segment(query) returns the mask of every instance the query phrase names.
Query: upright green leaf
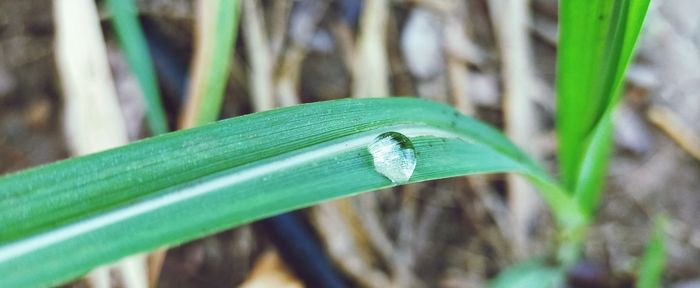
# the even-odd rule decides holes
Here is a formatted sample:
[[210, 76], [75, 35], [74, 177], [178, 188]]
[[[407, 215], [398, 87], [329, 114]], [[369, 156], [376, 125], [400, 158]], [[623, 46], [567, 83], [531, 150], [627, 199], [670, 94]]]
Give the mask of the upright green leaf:
[[625, 72], [630, 61], [650, 0], [563, 0], [560, 5], [560, 39], [558, 51], [557, 93], [557, 128], [559, 143], [560, 173], [565, 187], [572, 191], [583, 209], [590, 214], [597, 204], [606, 171], [608, 154], [610, 150], [612, 130], [612, 114], [619, 97]]
[[242, 116], [192, 129], [169, 133], [105, 152], [63, 161], [0, 178], [0, 274], [4, 285], [9, 287], [44, 286], [70, 279], [91, 268], [133, 254], [180, 243], [258, 219], [331, 199], [392, 186], [391, 181], [375, 171], [372, 157], [366, 147], [379, 135], [390, 130], [409, 136], [415, 149], [417, 165], [409, 183], [461, 175], [510, 171], [525, 174], [539, 186], [555, 217], [562, 226], [573, 227], [580, 226], [584, 218], [571, 198], [546, 176], [542, 170], [497, 131], [444, 105], [411, 98], [384, 99], [350, 99], [308, 104]]
[[655, 219], [652, 233], [642, 258], [636, 287], [639, 288], [654, 288], [661, 287], [661, 282], [663, 274], [665, 262], [665, 228], [667, 224], [667, 220], [661, 216]]
[[156, 135], [168, 132], [167, 119], [162, 104], [154, 67], [144, 35], [140, 27], [134, 0], [108, 0], [106, 3], [112, 15], [112, 21], [116, 32], [126, 56], [128, 62], [139, 83], [145, 98], [147, 106], [147, 120], [152, 133]]
[[189, 128], [216, 121], [219, 117], [230, 69], [230, 60], [235, 47], [240, 10], [239, 0], [202, 0], [198, 2], [197, 21], [197, 36], [193, 68], [191, 72], [186, 105], [180, 120], [180, 127]]

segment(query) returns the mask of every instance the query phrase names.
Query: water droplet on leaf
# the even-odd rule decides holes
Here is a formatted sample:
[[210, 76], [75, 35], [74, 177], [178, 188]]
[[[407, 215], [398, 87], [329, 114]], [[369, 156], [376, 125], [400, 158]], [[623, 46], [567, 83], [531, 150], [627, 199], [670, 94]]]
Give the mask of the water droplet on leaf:
[[368, 150], [372, 156], [375, 170], [397, 184], [402, 184], [408, 182], [416, 166], [416, 155], [414, 147], [409, 138], [402, 134], [397, 132], [387, 132], [381, 134], [375, 138], [373, 142], [368, 146]]

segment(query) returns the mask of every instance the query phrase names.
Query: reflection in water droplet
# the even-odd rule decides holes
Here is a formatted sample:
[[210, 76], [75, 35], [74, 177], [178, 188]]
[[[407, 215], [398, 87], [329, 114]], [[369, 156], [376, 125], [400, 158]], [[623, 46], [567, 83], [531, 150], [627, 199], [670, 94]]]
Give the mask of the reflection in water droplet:
[[376, 171], [388, 178], [393, 182], [397, 184], [402, 184], [408, 182], [416, 166], [416, 156], [414, 147], [409, 138], [402, 134], [397, 132], [388, 132], [378, 135], [374, 140], [367, 148], [373, 157], [374, 166]]

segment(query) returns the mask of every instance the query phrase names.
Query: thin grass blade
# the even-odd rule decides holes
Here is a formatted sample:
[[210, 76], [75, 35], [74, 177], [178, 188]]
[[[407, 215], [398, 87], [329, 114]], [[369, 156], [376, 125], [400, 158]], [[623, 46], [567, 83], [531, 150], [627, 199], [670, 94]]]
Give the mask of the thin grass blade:
[[236, 0], [199, 0], [197, 4], [197, 36], [193, 66], [191, 73], [186, 105], [180, 119], [180, 127], [189, 128], [216, 121], [219, 117], [220, 110], [222, 105], [230, 68], [230, 60], [234, 50], [240, 12], [240, 3]]
[[152, 133], [156, 135], [168, 132], [167, 119], [163, 107], [153, 64], [146, 41], [137, 16], [137, 11], [133, 0], [108, 0], [106, 4], [112, 14], [112, 20], [115, 31], [120, 41], [121, 46], [124, 51], [127, 60], [141, 87], [147, 106], [147, 120]]
[[396, 185], [375, 170], [372, 157], [366, 147], [379, 135], [390, 130], [409, 136], [415, 148], [417, 165], [409, 182], [481, 173], [514, 172], [525, 174], [542, 188], [542, 197], [554, 208], [553, 213], [561, 225], [577, 226], [582, 222], [582, 215], [570, 197], [547, 177], [541, 169], [497, 131], [444, 105], [411, 98], [349, 99], [302, 105], [243, 116], [192, 129], [169, 133], [105, 152], [67, 160], [0, 178], [0, 270], [4, 283], [11, 287], [40, 286], [60, 283], [96, 266], [114, 261], [128, 255], [177, 244], [254, 220], [328, 200]]
[[668, 220], [662, 217], [657, 217], [654, 222], [654, 226], [650, 240], [641, 259], [641, 263], [636, 287], [641, 288], [651, 288], [662, 287], [661, 284], [666, 259], [665, 252], [665, 232]]

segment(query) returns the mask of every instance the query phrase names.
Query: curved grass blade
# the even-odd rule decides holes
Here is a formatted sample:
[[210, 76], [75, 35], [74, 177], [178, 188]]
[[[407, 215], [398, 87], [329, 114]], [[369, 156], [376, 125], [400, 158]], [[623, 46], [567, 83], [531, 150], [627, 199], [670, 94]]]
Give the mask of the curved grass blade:
[[60, 283], [99, 265], [133, 254], [180, 243], [258, 219], [332, 199], [392, 186], [391, 181], [375, 171], [367, 146], [382, 132], [396, 131], [409, 137], [416, 151], [417, 165], [410, 182], [481, 173], [514, 172], [525, 174], [539, 186], [555, 217], [562, 226], [573, 227], [581, 224], [583, 217], [571, 198], [549, 179], [544, 172], [497, 131], [444, 105], [411, 98], [350, 99], [308, 104], [253, 114], [222, 121], [197, 128], [170, 133], [97, 154], [67, 160], [0, 178], [0, 274], [4, 285], [11, 287], [40, 286]]
[[127, 60], [141, 87], [147, 104], [147, 120], [152, 133], [155, 135], [166, 133], [168, 129], [167, 121], [163, 107], [157, 82], [155, 70], [149, 52], [145, 37], [141, 29], [137, 15], [134, 0], [108, 0], [106, 3], [112, 15], [115, 31], [120, 40], [120, 43], [126, 55]]

